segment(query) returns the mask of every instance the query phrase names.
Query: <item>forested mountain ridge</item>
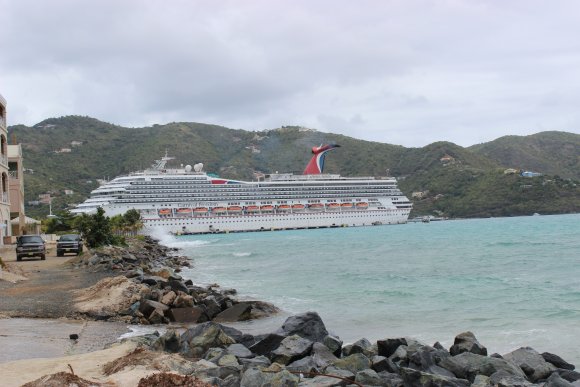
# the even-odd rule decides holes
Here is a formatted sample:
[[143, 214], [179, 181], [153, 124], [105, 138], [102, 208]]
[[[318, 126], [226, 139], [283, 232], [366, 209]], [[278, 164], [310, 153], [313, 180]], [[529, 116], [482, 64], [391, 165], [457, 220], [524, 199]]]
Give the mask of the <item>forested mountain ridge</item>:
[[[310, 158], [310, 148], [321, 143], [336, 143], [342, 146], [326, 157], [326, 172], [352, 176], [383, 176], [388, 174], [399, 178], [401, 189], [410, 197], [413, 192], [425, 192], [424, 197], [415, 200], [414, 215], [435, 214], [454, 217], [520, 215], [538, 212], [547, 213], [580, 212], [579, 188], [566, 178], [580, 179], [580, 169], [573, 167], [578, 164], [580, 135], [562, 132], [546, 132], [524, 137], [509, 136], [508, 141], [504, 138], [467, 148], [448, 142], [437, 142], [421, 148], [413, 148], [355, 139], [351, 137], [292, 126], [263, 131], [246, 131], [199, 123], [172, 123], [141, 128], [127, 128], [103, 122], [90, 117], [68, 116], [45, 120], [31, 127], [17, 125], [9, 127], [9, 138], [23, 146], [25, 174], [25, 192], [27, 202], [37, 200], [39, 194], [49, 192], [54, 196], [53, 209], [64, 209], [68, 204], [81, 202], [97, 184], [97, 180], [144, 169], [166, 152], [176, 159], [176, 165], [203, 162], [206, 170], [228, 178], [253, 179], [255, 173], [282, 172], [301, 173]], [[502, 173], [505, 168], [528, 169], [560, 176], [555, 179], [547, 176], [535, 180]], [[27, 207], [27, 213], [40, 217], [48, 211], [45, 207]], [[63, 195], [65, 189], [74, 191], [74, 195]], [[565, 149], [558, 157], [554, 148]], [[529, 157], [529, 148], [534, 150], [533, 157]], [[533, 188], [520, 188], [529, 185]]]

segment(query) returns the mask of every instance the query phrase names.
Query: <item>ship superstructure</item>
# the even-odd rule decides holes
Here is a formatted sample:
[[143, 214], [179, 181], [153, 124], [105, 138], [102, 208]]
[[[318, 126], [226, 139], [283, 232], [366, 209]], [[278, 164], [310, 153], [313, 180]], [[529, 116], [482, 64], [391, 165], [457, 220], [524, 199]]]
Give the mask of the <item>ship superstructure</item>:
[[406, 223], [412, 204], [400, 191], [394, 178], [354, 177], [343, 177], [337, 174], [322, 174], [324, 154], [336, 146], [313, 147], [313, 158], [302, 176], [289, 173], [278, 173], [266, 175], [257, 181], [243, 181], [219, 178], [203, 171], [203, 163], [176, 169], [166, 168], [166, 163], [172, 159], [166, 155], [147, 170], [116, 178], [91, 191], [91, 197], [72, 211], [76, 213], [90, 213], [102, 206], [107, 216], [122, 214], [131, 209], [139, 210], [145, 227], [159, 228], [172, 233], [192, 233], [248, 231], [372, 225]]

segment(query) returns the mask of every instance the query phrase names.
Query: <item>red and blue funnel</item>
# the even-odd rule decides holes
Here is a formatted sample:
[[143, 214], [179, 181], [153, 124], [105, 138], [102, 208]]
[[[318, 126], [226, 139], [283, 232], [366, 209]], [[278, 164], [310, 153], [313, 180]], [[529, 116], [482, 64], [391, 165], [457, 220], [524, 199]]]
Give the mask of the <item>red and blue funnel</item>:
[[326, 153], [340, 146], [341, 145], [330, 145], [322, 145], [318, 147], [313, 147], [312, 150], [313, 156], [303, 173], [305, 175], [319, 174], [323, 173], [324, 163]]

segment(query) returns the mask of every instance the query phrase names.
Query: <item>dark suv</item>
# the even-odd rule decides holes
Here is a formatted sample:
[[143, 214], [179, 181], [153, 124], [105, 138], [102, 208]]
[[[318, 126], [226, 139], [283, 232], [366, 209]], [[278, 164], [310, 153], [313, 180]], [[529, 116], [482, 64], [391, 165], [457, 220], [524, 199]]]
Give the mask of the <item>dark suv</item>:
[[16, 253], [17, 261], [21, 261], [23, 257], [32, 257], [36, 256], [41, 258], [41, 260], [46, 260], [46, 249], [44, 241], [40, 235], [24, 235], [18, 237], [17, 240]]
[[58, 257], [64, 256], [64, 254], [68, 252], [73, 253], [77, 255], [81, 254], [83, 250], [83, 246], [81, 237], [77, 234], [68, 234], [60, 236], [57, 242], [56, 249]]

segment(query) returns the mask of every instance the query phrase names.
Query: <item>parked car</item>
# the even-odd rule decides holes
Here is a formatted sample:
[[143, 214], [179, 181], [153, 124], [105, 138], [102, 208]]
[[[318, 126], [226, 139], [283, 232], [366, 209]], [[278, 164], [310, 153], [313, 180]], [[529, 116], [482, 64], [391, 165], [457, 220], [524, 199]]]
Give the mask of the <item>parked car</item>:
[[64, 256], [65, 253], [74, 253], [79, 256], [83, 251], [83, 247], [82, 238], [77, 234], [66, 234], [59, 237], [57, 242], [56, 249], [58, 257]]
[[46, 259], [46, 249], [45, 242], [40, 235], [23, 235], [18, 237], [17, 236], [17, 240], [16, 253], [17, 261], [21, 261], [23, 257], [40, 257], [41, 261]]

